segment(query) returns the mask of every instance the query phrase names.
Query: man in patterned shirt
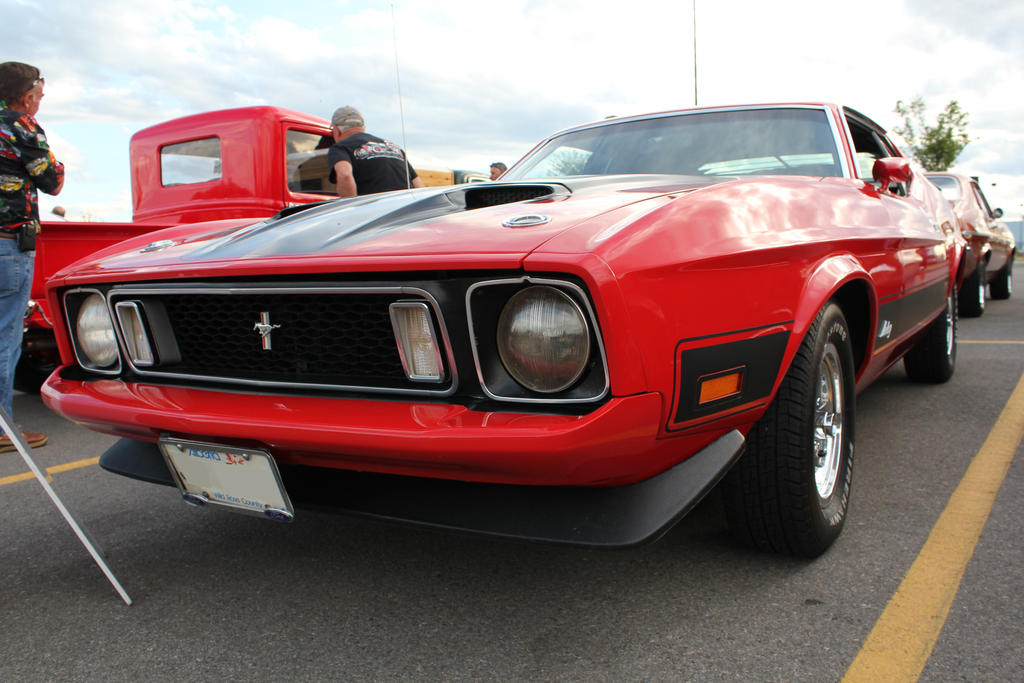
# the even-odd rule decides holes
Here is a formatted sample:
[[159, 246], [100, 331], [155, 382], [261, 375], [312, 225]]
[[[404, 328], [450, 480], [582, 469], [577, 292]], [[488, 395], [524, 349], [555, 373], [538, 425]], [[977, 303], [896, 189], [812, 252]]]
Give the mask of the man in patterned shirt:
[[[56, 196], [61, 190], [64, 182], [64, 166], [55, 159], [48, 146], [44, 131], [33, 118], [39, 109], [45, 83], [37, 68], [20, 62], [0, 63], [0, 405], [11, 416], [14, 372], [20, 356], [25, 312], [30, 294], [33, 272], [35, 237], [40, 229], [37, 195], [37, 189]], [[48, 441], [45, 434], [22, 433], [30, 447], [42, 446]], [[0, 452], [15, 450], [11, 440], [5, 433], [0, 439]]]

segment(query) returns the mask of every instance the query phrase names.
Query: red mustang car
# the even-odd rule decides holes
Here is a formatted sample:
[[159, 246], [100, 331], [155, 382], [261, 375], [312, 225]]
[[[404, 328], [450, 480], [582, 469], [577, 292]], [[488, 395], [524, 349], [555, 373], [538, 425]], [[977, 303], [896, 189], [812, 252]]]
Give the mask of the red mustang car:
[[187, 501], [289, 519], [304, 505], [435, 527], [589, 546], [627, 546], [658, 537], [722, 480], [730, 524], [739, 539], [757, 548], [814, 557], [832, 544], [844, 524], [851, 487], [855, 394], [901, 358], [911, 379], [944, 382], [955, 370], [957, 317], [955, 288], [962, 245], [949, 205], [876, 124], [853, 110], [827, 104], [787, 104], [687, 110], [606, 120], [557, 133], [540, 144], [495, 183], [387, 193], [292, 209], [258, 222], [223, 221], [172, 228], [122, 243], [60, 273], [47, 284], [63, 363], [42, 389], [49, 407], [86, 427], [125, 437], [101, 457], [102, 466], [119, 474], [177, 487]]
[[1012, 269], [1015, 256], [1015, 240], [1008, 228], [998, 220], [1004, 215], [1001, 209], [991, 209], [977, 178], [951, 173], [927, 173], [927, 178], [938, 187], [951, 205], [967, 244], [964, 252], [962, 270], [964, 279], [959, 291], [958, 303], [960, 316], [977, 317], [984, 313], [987, 287], [993, 299], [1004, 300], [1012, 296]]

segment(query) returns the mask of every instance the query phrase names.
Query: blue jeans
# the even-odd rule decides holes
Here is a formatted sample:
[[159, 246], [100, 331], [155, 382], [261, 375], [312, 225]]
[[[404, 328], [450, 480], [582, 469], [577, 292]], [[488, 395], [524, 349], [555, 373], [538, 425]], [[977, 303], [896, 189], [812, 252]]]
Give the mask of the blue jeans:
[[21, 347], [24, 328], [24, 317], [31, 290], [35, 252], [24, 252], [20, 251], [16, 240], [0, 239], [0, 404], [7, 413], [13, 416], [12, 401], [14, 375], [21, 353]]

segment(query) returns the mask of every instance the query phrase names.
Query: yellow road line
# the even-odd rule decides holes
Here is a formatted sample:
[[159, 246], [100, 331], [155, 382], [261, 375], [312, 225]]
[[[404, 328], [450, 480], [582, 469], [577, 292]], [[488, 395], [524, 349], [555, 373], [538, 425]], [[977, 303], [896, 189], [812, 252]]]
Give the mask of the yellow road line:
[[[94, 465], [99, 462], [99, 456], [81, 460], [53, 466], [46, 468], [47, 475], [52, 474], [60, 473]], [[33, 479], [34, 475], [29, 471], [24, 473], [0, 478], [0, 486], [27, 480]], [[47, 477], [48, 481], [51, 477]]]
[[90, 466], [98, 464], [99, 460], [99, 456], [54, 466], [48, 467], [46, 471], [52, 474], [59, 473]]
[[994, 501], [1024, 434], [1024, 376], [1022, 376], [1009, 400], [931, 532], [924, 546], [843, 678], [843, 683], [917, 681], [941, 632], [969, 561], [989, 515]]

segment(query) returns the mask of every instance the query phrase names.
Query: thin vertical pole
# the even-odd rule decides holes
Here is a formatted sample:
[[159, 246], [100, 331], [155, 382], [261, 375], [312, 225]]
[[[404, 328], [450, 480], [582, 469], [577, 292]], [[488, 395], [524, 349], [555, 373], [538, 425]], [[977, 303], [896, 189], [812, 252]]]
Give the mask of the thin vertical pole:
[[697, 35], [696, 12], [696, 0], [692, 0], [693, 41], [693, 53], [694, 75], [694, 107], [698, 106], [698, 82], [697, 78], [698, 74], [697, 67]]
[[401, 86], [399, 62], [397, 32], [394, 3], [391, 6], [393, 37], [393, 42], [396, 77], [396, 82], [400, 113], [400, 118], [402, 134], [402, 149], [405, 154], [405, 169], [407, 184], [407, 189], [412, 188], [411, 183], [410, 164], [408, 160], [408, 155], [404, 114], [404, 106]]

